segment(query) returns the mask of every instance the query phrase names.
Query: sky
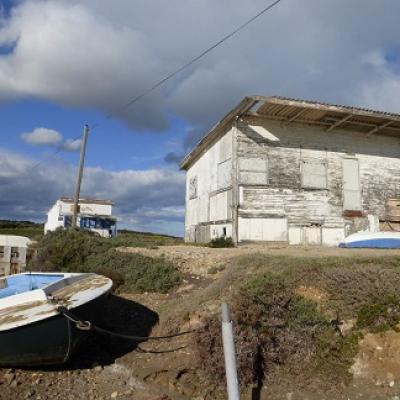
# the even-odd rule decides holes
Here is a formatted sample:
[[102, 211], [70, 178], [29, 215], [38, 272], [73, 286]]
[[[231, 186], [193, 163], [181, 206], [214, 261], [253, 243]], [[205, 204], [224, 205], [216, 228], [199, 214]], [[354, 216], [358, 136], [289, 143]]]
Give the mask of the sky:
[[113, 199], [120, 227], [183, 236], [185, 173], [178, 168], [178, 162], [216, 122], [247, 95], [277, 95], [400, 112], [400, 2], [396, 0], [334, 0], [284, 0], [236, 36], [132, 106], [124, 107], [129, 101], [197, 55], [270, 3], [262, 0], [167, 0], [0, 0], [0, 219], [27, 219], [44, 223], [49, 208], [59, 196], [72, 195], [79, 158], [79, 139], [85, 123], [90, 129], [82, 191], [83, 196]]

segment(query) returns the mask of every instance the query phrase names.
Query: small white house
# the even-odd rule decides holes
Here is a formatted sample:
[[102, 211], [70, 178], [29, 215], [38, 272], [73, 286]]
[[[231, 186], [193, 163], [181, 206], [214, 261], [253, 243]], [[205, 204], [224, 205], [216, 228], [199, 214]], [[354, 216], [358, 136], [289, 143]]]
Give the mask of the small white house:
[[27, 248], [31, 241], [29, 238], [21, 236], [7, 235], [0, 235], [0, 276], [8, 275], [22, 272], [25, 269], [26, 263]]
[[[93, 231], [104, 237], [111, 237], [116, 236], [116, 217], [112, 216], [112, 208], [114, 204], [111, 200], [104, 200], [81, 198], [78, 205], [77, 227], [81, 229]], [[53, 231], [61, 227], [66, 228], [71, 226], [73, 211], [74, 198], [66, 197], [62, 197], [52, 206], [47, 214], [48, 217], [44, 227], [45, 234], [49, 231]]]

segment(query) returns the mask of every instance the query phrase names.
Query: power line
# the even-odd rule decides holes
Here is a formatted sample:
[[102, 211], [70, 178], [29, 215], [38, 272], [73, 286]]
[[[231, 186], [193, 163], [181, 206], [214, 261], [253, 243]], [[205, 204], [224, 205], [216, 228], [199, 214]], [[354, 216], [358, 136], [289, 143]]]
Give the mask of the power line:
[[[117, 113], [122, 110], [131, 106], [139, 101], [143, 98], [148, 95], [184, 70], [192, 65], [237, 34], [253, 22], [259, 18], [281, 2], [281, 0], [276, 0], [264, 8], [255, 15], [241, 24], [239, 26], [212, 45], [174, 71], [163, 78], [135, 97], [131, 99], [125, 104], [113, 112], [106, 115], [106, 119], [110, 119]], [[32, 166], [29, 170], [29, 172], [37, 168], [45, 162], [41, 161]], [[54, 156], [59, 153], [64, 149], [61, 147], [54, 152]], [[96, 123], [91, 126], [92, 130], [100, 125], [100, 123]], [[75, 140], [82, 138], [78, 136]]]
[[[221, 39], [198, 55], [187, 62], [176, 70], [154, 84], [146, 90], [132, 99], [120, 108], [113, 112], [114, 113], [107, 114], [106, 119], [109, 119], [119, 111], [129, 107], [143, 98], [187, 68], [189, 67], [225, 42], [234, 36], [257, 19], [277, 5], [282, 0], [277, 0], [272, 3], [264, 8], [254, 16], [247, 20], [235, 29], [226, 35]], [[96, 124], [91, 127], [94, 128], [100, 124]]]

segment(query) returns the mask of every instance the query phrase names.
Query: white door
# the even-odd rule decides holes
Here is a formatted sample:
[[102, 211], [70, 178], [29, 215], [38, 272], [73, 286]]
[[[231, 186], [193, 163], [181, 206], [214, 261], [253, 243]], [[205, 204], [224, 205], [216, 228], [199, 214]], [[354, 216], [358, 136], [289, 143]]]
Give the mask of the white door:
[[321, 245], [322, 241], [321, 232], [321, 227], [315, 226], [311, 226], [313, 227], [306, 227], [304, 228], [305, 240], [305, 244], [308, 245]]
[[358, 159], [343, 159], [342, 163], [343, 171], [343, 210], [361, 210], [361, 198], [359, 176], [359, 168]]
[[279, 242], [288, 240], [287, 225], [287, 218], [239, 218], [239, 240], [250, 241], [275, 241]]

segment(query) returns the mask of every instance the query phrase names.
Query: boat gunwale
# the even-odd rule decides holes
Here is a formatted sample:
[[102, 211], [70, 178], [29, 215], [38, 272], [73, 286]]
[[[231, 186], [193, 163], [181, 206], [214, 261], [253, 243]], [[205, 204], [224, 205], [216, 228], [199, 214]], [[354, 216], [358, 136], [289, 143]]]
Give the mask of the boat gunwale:
[[[110, 291], [112, 287], [112, 280], [104, 276], [92, 273], [79, 273], [75, 274], [64, 274], [64, 278], [41, 288], [10, 296], [0, 300], [0, 333], [49, 318], [60, 314], [57, 307], [62, 306], [68, 309], [73, 309], [90, 302]], [[50, 275], [47, 273], [31, 273], [37, 275]], [[30, 274], [28, 273], [12, 275], [14, 276]]]

